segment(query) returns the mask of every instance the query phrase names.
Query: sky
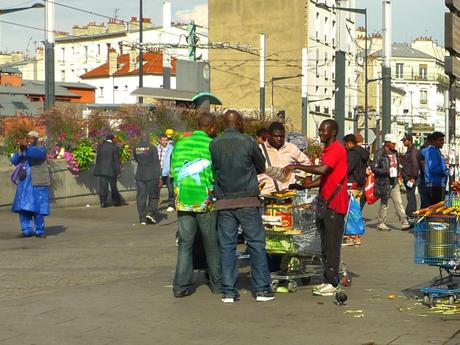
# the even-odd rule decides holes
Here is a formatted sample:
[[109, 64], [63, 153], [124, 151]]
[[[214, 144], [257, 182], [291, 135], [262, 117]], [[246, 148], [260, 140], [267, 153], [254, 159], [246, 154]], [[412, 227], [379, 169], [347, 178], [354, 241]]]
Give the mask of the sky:
[[[407, 42], [419, 36], [430, 36], [443, 45], [444, 41], [444, 14], [447, 10], [442, 0], [392, 0], [393, 28], [393, 42]], [[133, 0], [53, 0], [55, 4], [55, 26], [58, 31], [71, 31], [74, 25], [85, 25], [90, 21], [103, 22], [107, 23], [108, 19], [97, 15], [112, 16], [129, 21], [130, 17], [139, 15], [139, 1]], [[44, 9], [32, 9], [15, 13], [7, 14], [0, 16], [0, 50], [9, 52], [21, 50], [33, 55], [35, 48], [44, 38]], [[207, 19], [207, 0], [171, 0], [173, 20], [184, 22], [194, 19], [198, 24], [206, 25]], [[368, 29], [370, 33], [382, 30], [382, 0], [356, 0], [356, 8], [368, 8]], [[143, 0], [144, 17], [150, 17], [154, 24], [162, 25], [162, 6], [163, 0]], [[0, 9], [29, 6], [42, 0], [0, 0]], [[364, 20], [357, 15], [358, 24], [364, 25]], [[94, 15], [74, 9], [76, 8], [98, 14]]]

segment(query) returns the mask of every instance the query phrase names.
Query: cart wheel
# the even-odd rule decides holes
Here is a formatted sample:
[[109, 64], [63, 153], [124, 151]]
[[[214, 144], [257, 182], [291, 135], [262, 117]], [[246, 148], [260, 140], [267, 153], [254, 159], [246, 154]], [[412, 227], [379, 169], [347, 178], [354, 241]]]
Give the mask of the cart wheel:
[[454, 305], [456, 300], [456, 296], [452, 295], [450, 295], [448, 299], [449, 305]]
[[272, 280], [271, 284], [271, 288], [273, 292], [276, 292], [279, 285], [279, 280], [275, 279], [273, 280]]
[[293, 293], [297, 291], [297, 282], [295, 280], [291, 280], [290, 282], [289, 280], [288, 287], [288, 291]]
[[424, 294], [424, 296], [423, 303], [428, 306], [431, 306], [432, 301], [430, 295], [428, 294]]

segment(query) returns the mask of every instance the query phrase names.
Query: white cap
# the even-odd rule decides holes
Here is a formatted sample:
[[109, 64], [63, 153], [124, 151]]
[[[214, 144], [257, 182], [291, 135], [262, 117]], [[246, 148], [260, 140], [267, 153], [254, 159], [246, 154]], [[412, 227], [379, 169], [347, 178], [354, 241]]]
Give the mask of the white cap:
[[38, 139], [39, 137], [39, 133], [35, 131], [30, 131], [29, 133], [28, 131], [28, 136], [33, 137]]
[[386, 142], [390, 142], [396, 144], [398, 141], [395, 135], [394, 135], [390, 133], [385, 135], [384, 140]]

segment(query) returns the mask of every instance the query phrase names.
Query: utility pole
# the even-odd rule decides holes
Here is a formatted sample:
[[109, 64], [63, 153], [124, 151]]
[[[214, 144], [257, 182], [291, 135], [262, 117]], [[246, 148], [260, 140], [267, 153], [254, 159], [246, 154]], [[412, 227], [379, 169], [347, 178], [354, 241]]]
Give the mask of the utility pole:
[[45, 49], [45, 96], [44, 109], [47, 110], [55, 106], [55, 75], [54, 52], [54, 2], [47, 0], [45, 0], [45, 43], [44, 41]]
[[[138, 60], [139, 62], [139, 88], [143, 88], [143, 0], [140, 0], [139, 7], [139, 56]], [[138, 101], [141, 105], [143, 102], [143, 97], [139, 97]]]
[[302, 70], [301, 75], [302, 73], [301, 82], [301, 102], [302, 106], [301, 113], [301, 124], [302, 134], [308, 136], [308, 98], [307, 94], [308, 86], [308, 81], [307, 77], [308, 69], [307, 71], [308, 65], [308, 52], [307, 48], [302, 48]]
[[163, 88], [165, 89], [169, 89], [171, 88], [170, 84], [171, 68], [171, 63], [170, 52], [169, 50], [166, 46], [163, 50]]
[[344, 37], [346, 37], [345, 26], [346, 19], [344, 11], [339, 10], [337, 14], [338, 19], [337, 32], [338, 41], [337, 44], [338, 48], [335, 53], [335, 102], [334, 106], [335, 110], [335, 119], [338, 124], [338, 130], [337, 137], [342, 139], [344, 135], [345, 119], [345, 102], [346, 58], [346, 50]]
[[265, 119], [265, 34], [261, 32], [260, 37], [260, 74], [260, 78], [259, 76], [260, 82], [260, 113], [261, 119]]
[[383, 48], [382, 77], [382, 138], [386, 134], [391, 133], [391, 49], [392, 45], [391, 38], [391, 0], [383, 0], [382, 4], [383, 6]]

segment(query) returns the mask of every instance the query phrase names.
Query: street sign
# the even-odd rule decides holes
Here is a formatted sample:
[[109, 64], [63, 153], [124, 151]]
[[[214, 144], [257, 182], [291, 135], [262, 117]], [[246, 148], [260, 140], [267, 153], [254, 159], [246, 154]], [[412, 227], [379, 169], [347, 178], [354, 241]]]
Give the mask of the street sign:
[[454, 13], [445, 13], [445, 48], [451, 53], [460, 53], [460, 18]]
[[455, 56], [445, 56], [445, 72], [447, 75], [451, 75], [455, 77], [460, 79], [460, 61], [459, 57]]
[[[372, 129], [368, 129], [368, 143], [369, 145], [373, 144], [376, 139], [376, 137], [375, 133]], [[361, 130], [360, 133], [363, 137], [364, 139], [365, 137], [365, 130]]]

